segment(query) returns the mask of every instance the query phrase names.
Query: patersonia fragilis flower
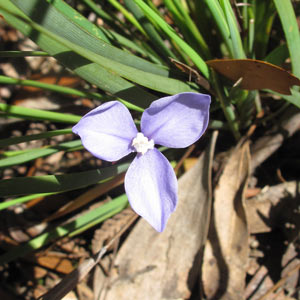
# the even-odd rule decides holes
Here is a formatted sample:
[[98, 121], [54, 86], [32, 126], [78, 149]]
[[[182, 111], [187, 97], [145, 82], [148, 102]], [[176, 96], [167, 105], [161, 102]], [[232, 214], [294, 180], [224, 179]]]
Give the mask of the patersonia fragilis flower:
[[80, 136], [83, 146], [97, 158], [108, 161], [116, 161], [133, 152], [138, 152], [125, 175], [125, 190], [132, 208], [138, 214], [144, 218], [159, 232], [163, 231], [170, 215], [176, 209], [177, 199], [177, 180], [173, 169], [164, 155], [153, 146], [156, 144], [173, 148], [184, 148], [196, 142], [206, 130], [209, 118], [210, 95], [195, 93], [183, 93], [172, 96], [164, 97], [153, 102], [144, 112], [141, 119], [141, 132], [138, 132], [130, 113], [122, 103], [115, 101], [105, 103], [94, 109], [84, 116], [73, 128], [73, 132]]

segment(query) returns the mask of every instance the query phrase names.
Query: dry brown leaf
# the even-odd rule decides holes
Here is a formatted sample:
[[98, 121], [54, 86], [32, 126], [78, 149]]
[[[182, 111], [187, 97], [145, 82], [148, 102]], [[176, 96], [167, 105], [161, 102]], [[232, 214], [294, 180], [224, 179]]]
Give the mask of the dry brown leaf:
[[205, 242], [206, 238], [210, 212], [210, 190], [211, 158], [213, 151], [216, 137], [215, 133], [211, 148], [203, 153], [196, 165], [179, 179], [179, 202], [176, 210], [171, 217], [164, 232], [158, 234], [145, 220], [141, 219], [122, 246], [116, 258], [116, 265], [119, 274], [112, 274], [110, 282], [110, 286], [107, 291], [106, 300], [125, 299], [141, 299], [145, 300], [164, 299], [175, 299], [188, 298], [194, 285], [200, 270], [201, 250]]
[[[75, 87], [79, 85], [81, 81], [78, 77], [68, 75], [60, 77], [56, 75], [49, 75], [33, 74], [29, 79], [48, 84], [54, 84], [62, 86], [71, 87]], [[22, 89], [26, 91], [31, 92], [43, 91], [43, 89], [35, 87], [29, 86], [23, 86]]]
[[241, 77], [242, 79], [240, 86], [245, 89], [251, 90], [266, 89], [270, 89], [282, 94], [291, 95], [290, 88], [294, 85], [300, 86], [300, 80], [296, 77], [290, 73], [283, 69], [275, 65], [262, 61], [251, 59], [218, 59], [214, 60], [210, 60], [206, 62], [208, 65], [221, 74], [236, 83]]
[[33, 269], [34, 278], [37, 280], [38, 279], [40, 279], [44, 277], [48, 274], [48, 270], [47, 270], [44, 268], [42, 268], [38, 266], [34, 266]]
[[113, 239], [109, 241], [107, 245], [102, 248], [101, 251], [92, 257], [84, 261], [79, 265], [77, 269], [74, 270], [63, 278], [60, 282], [49, 291], [38, 299], [49, 300], [59, 300], [63, 298], [68, 293], [75, 288], [77, 284], [83, 280], [86, 276], [99, 262], [110, 246], [116, 242], [120, 237], [136, 219], [137, 215], [134, 215], [130, 221], [115, 235]]
[[116, 233], [120, 231], [128, 221], [132, 218], [135, 213], [130, 207], [128, 207], [116, 215], [109, 219], [104, 222], [100, 229], [96, 230], [92, 241], [92, 250], [93, 254], [95, 254], [100, 251], [100, 250], [108, 240], [112, 239], [116, 234]]
[[67, 274], [73, 271], [73, 267], [71, 262], [70, 260], [65, 258], [61, 258], [57, 256], [47, 255], [43, 255], [45, 256], [37, 256], [35, 259], [38, 264], [43, 267], [65, 274]]
[[218, 186], [215, 190], [213, 212], [208, 238], [205, 248], [202, 272], [202, 280], [204, 291], [208, 299], [243, 299], [248, 257], [248, 232], [246, 216], [244, 208], [244, 197], [250, 170], [250, 161], [249, 146], [247, 142], [243, 145], [237, 147], [230, 157], [219, 180]]

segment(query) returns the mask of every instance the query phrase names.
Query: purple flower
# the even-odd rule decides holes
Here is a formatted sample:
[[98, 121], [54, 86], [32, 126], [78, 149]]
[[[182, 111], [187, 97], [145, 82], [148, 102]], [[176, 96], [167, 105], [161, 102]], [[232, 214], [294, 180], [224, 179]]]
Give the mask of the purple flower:
[[183, 93], [162, 98], [155, 101], [144, 112], [141, 119], [141, 132], [138, 132], [130, 113], [122, 103], [115, 101], [105, 103], [86, 114], [72, 130], [80, 136], [84, 147], [95, 156], [100, 159], [108, 161], [116, 161], [133, 152], [138, 152], [126, 173], [125, 180], [125, 190], [133, 210], [148, 221], [157, 231], [162, 232], [171, 213], [175, 210], [177, 202], [177, 180], [173, 169], [164, 155], [153, 146], [157, 144], [173, 148], [181, 148], [189, 146], [198, 140], [206, 130], [209, 119], [210, 96], [196, 93]]

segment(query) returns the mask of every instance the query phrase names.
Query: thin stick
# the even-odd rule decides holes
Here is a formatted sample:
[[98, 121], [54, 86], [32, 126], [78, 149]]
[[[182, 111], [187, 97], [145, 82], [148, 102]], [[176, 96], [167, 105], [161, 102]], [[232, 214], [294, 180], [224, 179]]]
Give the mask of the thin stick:
[[184, 154], [176, 165], [174, 169], [174, 170], [176, 174], [182, 165], [185, 159], [189, 157], [189, 156], [193, 151], [195, 148], [195, 144], [194, 144], [190, 146]]
[[262, 296], [259, 300], [263, 300], [267, 299], [268, 296], [284, 284], [285, 282], [292, 274], [293, 273], [299, 269], [300, 269], [300, 264], [298, 264], [290, 271], [289, 271], [287, 275], [282, 278], [271, 288], [266, 292], [266, 294]]

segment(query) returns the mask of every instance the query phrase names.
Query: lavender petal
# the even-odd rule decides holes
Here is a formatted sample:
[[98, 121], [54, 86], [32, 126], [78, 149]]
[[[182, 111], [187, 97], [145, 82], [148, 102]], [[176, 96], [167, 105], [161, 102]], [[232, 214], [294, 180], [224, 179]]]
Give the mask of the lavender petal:
[[157, 144], [173, 148], [184, 148], [194, 143], [200, 138], [207, 128], [209, 120], [209, 116], [210, 96], [208, 95], [188, 92], [190, 93], [183, 93], [172, 96], [165, 97], [155, 101], [151, 104], [149, 108], [144, 111], [141, 121], [141, 130], [145, 136], [152, 140]]
[[163, 232], [170, 214], [175, 210], [177, 202], [177, 180], [174, 171], [169, 162], [164, 155], [160, 153], [156, 148], [152, 150], [149, 150], [145, 155], [138, 154], [130, 166], [125, 177], [125, 189], [130, 203], [134, 211], [148, 221], [158, 232]]
[[83, 146], [96, 157], [108, 161], [114, 161], [118, 160], [132, 152], [131, 141], [137, 134], [137, 130], [130, 113], [126, 107], [121, 103], [117, 101], [112, 101], [103, 104], [94, 109], [84, 116], [82, 118], [72, 129], [74, 133], [79, 135], [82, 141]]

